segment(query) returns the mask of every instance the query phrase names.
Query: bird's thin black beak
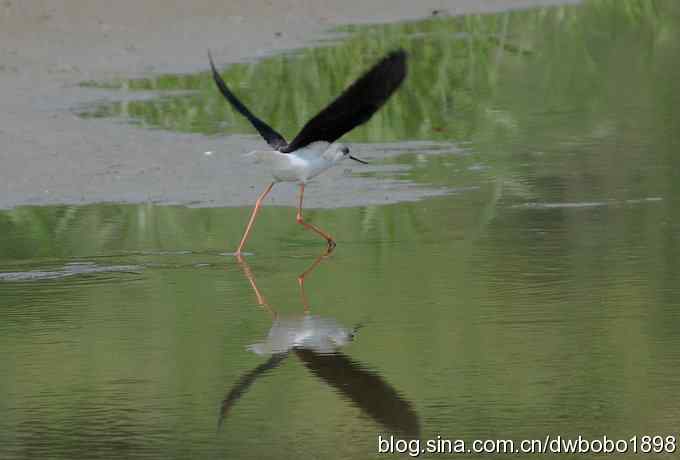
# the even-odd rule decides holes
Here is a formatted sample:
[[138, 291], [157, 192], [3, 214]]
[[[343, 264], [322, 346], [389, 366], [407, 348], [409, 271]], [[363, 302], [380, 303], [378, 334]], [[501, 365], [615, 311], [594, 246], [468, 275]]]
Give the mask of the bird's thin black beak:
[[369, 163], [363, 160], [357, 158], [353, 156], [349, 155], [349, 158], [360, 163], [365, 164], [369, 164]]

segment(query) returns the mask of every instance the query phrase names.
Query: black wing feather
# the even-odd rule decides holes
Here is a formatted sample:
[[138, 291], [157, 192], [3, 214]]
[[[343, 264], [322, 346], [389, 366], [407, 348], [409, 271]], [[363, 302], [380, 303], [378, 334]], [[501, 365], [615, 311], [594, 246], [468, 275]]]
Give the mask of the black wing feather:
[[352, 84], [337, 98], [307, 123], [290, 144], [279, 150], [285, 153], [291, 152], [304, 147], [316, 141], [324, 141], [332, 143], [346, 133], [369, 120], [375, 112], [379, 110], [403, 81], [406, 75], [407, 69], [406, 63], [407, 55], [405, 51], [400, 49], [390, 53]]
[[268, 144], [275, 149], [279, 150], [287, 145], [287, 143], [283, 136], [276, 131], [263, 121], [254, 115], [228, 88], [226, 84], [219, 74], [215, 67], [211, 54], [208, 52], [213, 78], [220, 91], [230, 104], [241, 114], [246, 117]]

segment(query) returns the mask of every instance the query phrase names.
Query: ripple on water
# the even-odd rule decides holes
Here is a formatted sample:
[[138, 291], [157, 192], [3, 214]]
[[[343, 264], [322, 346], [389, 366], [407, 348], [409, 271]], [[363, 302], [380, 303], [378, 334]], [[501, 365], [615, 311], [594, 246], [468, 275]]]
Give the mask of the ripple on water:
[[81, 275], [87, 275], [105, 273], [137, 273], [144, 268], [138, 265], [98, 265], [92, 262], [77, 262], [75, 263], [67, 263], [61, 269], [41, 270], [41, 269], [25, 271], [11, 272], [0, 272], [0, 281], [7, 282], [24, 282], [54, 280]]
[[511, 208], [540, 209], [558, 209], [563, 208], [565, 209], [572, 208], [576, 209], [583, 208], [604, 207], [613, 206], [634, 205], [662, 201], [663, 197], [647, 197], [639, 199], [617, 200], [596, 201], [584, 202], [529, 202], [511, 206]]

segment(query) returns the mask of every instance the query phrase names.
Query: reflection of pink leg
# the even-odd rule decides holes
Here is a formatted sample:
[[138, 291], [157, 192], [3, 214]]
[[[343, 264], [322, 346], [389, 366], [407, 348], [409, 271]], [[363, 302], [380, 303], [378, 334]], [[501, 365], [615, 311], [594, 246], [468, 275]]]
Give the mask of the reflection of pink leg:
[[242, 268], [244, 273], [250, 284], [256, 296], [258, 304], [263, 307], [275, 318], [277, 317], [276, 311], [271, 308], [264, 297], [259, 290], [256, 284], [254, 276], [249, 266], [243, 257], [237, 256], [237, 259]]
[[250, 232], [253, 224], [262, 202], [266, 196], [271, 190], [274, 184], [275, 183], [271, 183], [263, 193], [259, 197], [256, 202], [252, 212], [250, 218], [235, 255], [240, 256], [243, 248], [246, 242]]
[[329, 246], [326, 251], [322, 254], [313, 262], [311, 266], [298, 276], [298, 282], [300, 290], [304, 311], [306, 313], [308, 313], [310, 309], [307, 297], [304, 289], [304, 285], [305, 277], [309, 274], [320, 264], [323, 259], [332, 253], [333, 247]]
[[332, 237], [319, 228], [312, 224], [308, 223], [303, 220], [302, 209], [303, 198], [304, 192], [304, 184], [300, 184], [300, 193], [296, 219], [297, 222], [302, 225], [306, 228], [312, 230], [324, 238], [327, 242], [329, 248], [335, 248], [336, 244]]

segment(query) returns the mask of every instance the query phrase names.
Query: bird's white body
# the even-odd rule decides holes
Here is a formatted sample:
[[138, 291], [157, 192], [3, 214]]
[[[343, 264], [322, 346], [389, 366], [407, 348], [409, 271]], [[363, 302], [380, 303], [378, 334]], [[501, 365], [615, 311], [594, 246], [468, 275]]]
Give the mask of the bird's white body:
[[341, 143], [331, 143], [319, 141], [290, 153], [283, 153], [272, 150], [258, 150], [250, 152], [247, 156], [252, 158], [255, 163], [261, 163], [269, 169], [275, 182], [295, 182], [303, 184], [346, 158], [350, 150]]

